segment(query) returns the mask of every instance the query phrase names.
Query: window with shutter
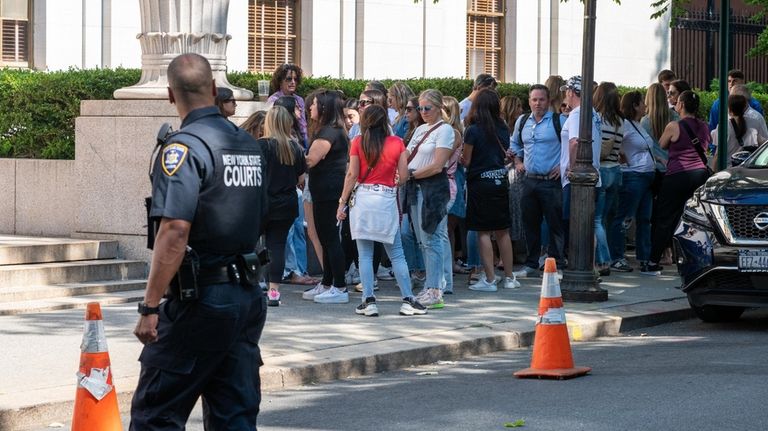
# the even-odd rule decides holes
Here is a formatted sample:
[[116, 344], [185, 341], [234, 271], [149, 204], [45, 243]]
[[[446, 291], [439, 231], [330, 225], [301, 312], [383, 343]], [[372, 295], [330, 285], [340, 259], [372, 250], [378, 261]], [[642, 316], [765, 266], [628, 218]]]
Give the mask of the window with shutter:
[[28, 49], [28, 33], [29, 27], [28, 4], [28, 0], [0, 0], [0, 64], [4, 66], [19, 67], [27, 67], [29, 54]]
[[503, 47], [504, 35], [504, 0], [470, 0], [467, 15], [467, 53], [466, 70], [467, 78], [472, 79], [481, 73], [489, 73], [498, 79], [503, 76], [503, 59], [504, 51]]
[[248, 33], [248, 68], [254, 72], [273, 72], [277, 66], [286, 63], [298, 63], [298, 8], [299, 0], [249, 0]]

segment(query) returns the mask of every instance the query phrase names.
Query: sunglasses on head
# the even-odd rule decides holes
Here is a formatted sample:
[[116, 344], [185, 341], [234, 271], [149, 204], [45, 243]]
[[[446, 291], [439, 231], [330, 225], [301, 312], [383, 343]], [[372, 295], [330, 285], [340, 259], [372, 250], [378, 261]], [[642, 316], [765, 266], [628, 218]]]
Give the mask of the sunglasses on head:
[[415, 109], [420, 112], [428, 112], [432, 110], [433, 108], [434, 107], [427, 105], [429, 106], [420, 106]]
[[358, 101], [359, 106], [366, 106], [371, 105], [375, 102], [371, 99], [362, 99]]

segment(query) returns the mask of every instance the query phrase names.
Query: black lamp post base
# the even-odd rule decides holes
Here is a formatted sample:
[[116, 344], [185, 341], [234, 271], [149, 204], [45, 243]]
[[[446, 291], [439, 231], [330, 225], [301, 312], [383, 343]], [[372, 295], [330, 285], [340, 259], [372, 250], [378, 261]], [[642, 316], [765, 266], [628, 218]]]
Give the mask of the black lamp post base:
[[563, 279], [561, 282], [561, 291], [563, 300], [575, 302], [603, 302], [608, 300], [608, 294], [607, 290], [600, 288], [597, 282], [597, 278], [593, 271], [564, 270], [563, 275]]

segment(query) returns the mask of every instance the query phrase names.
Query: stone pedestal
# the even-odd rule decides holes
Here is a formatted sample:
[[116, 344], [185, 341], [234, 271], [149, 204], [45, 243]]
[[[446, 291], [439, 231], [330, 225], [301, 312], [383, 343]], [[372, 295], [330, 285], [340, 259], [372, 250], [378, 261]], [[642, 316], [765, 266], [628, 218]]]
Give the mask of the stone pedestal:
[[[149, 174], [152, 153], [155, 147], [157, 131], [163, 123], [168, 122], [177, 130], [180, 124], [175, 107], [166, 100], [109, 100], [105, 101], [82, 101], [81, 106], [81, 116], [76, 119], [76, 147], [75, 168], [77, 205], [76, 205], [73, 237], [119, 240], [121, 257], [132, 259], [149, 259], [149, 252], [146, 248], [146, 216], [143, 199], [151, 194]], [[255, 111], [267, 107], [262, 102], [239, 102], [233, 122], [239, 124]]]

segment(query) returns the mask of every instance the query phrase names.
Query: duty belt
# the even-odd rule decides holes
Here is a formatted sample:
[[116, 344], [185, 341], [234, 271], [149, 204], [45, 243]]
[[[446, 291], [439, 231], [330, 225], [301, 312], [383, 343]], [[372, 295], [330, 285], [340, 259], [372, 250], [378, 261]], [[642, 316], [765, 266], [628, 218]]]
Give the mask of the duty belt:
[[236, 263], [232, 263], [224, 266], [216, 267], [201, 268], [198, 277], [198, 284], [202, 286], [207, 285], [227, 283], [240, 283], [240, 275], [238, 271]]

